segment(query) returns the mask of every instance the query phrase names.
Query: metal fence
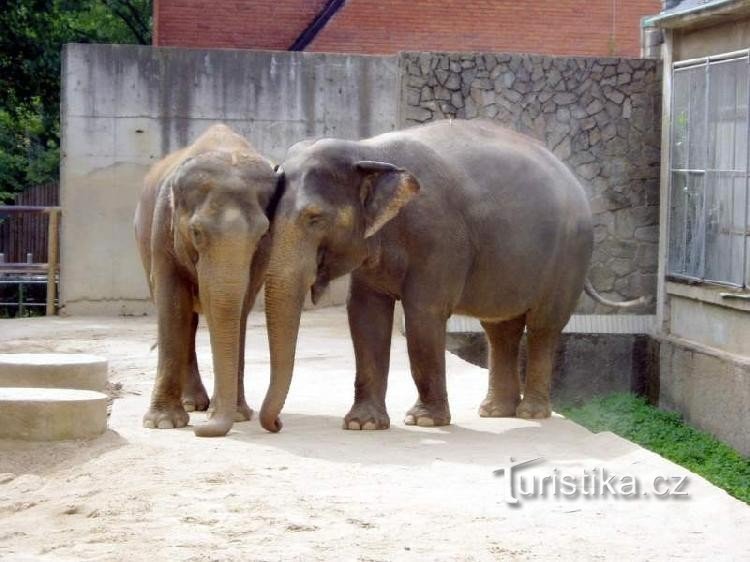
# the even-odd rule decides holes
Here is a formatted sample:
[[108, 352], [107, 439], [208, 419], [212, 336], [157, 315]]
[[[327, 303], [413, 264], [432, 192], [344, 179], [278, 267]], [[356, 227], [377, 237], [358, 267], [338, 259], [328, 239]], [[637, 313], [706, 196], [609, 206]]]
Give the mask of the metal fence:
[[[19, 213], [6, 213], [0, 214], [0, 254], [4, 254], [6, 261], [18, 263], [27, 261], [27, 254], [32, 254], [32, 260], [43, 263], [47, 262], [48, 230], [47, 219], [45, 215], [33, 212]], [[16, 195], [14, 202], [16, 206], [50, 207], [59, 206], [59, 184], [55, 182], [32, 187]]]
[[750, 50], [746, 50], [723, 55], [674, 63], [673, 74], [672, 119], [671, 128], [671, 168], [668, 272], [671, 276], [741, 287], [750, 285], [748, 210], [748, 153], [750, 133], [748, 110], [750, 103]]
[[23, 316], [29, 311], [44, 309], [47, 315], [55, 314], [59, 279], [59, 245], [58, 241], [60, 209], [57, 205], [59, 189], [56, 183], [32, 188], [16, 197], [15, 205], [0, 207], [0, 315]]

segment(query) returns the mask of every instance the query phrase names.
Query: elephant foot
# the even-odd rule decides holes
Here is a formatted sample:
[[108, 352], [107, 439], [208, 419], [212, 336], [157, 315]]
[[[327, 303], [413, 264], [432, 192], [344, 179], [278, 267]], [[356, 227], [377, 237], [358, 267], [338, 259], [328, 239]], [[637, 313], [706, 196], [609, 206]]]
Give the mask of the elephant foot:
[[479, 417], [514, 417], [516, 414], [516, 410], [519, 403], [519, 398], [501, 398], [488, 394], [479, 407]]
[[[254, 412], [247, 404], [244, 400], [239, 404], [238, 404], [233, 418], [234, 422], [243, 422], [251, 420]], [[211, 420], [214, 416], [214, 409], [212, 404], [211, 406], [207, 408], [207, 418]]]
[[254, 412], [243, 399], [241, 403], [237, 405], [237, 408], [235, 412], [234, 419], [235, 422], [241, 422], [253, 420], [252, 419]]
[[428, 403], [424, 403], [419, 399], [412, 408], [407, 411], [404, 421], [405, 425], [415, 425], [425, 427], [442, 426], [450, 424], [450, 412], [447, 400], [438, 402]]
[[390, 425], [390, 420], [386, 410], [385, 405], [378, 405], [371, 401], [361, 401], [354, 404], [344, 418], [343, 425], [343, 429], [354, 430], [381, 430], [388, 429]]
[[525, 419], [540, 419], [549, 418], [551, 415], [551, 407], [549, 399], [544, 399], [529, 397], [524, 397], [516, 409], [516, 416]]
[[186, 412], [201, 411], [206, 411], [209, 407], [209, 399], [206, 391], [202, 384], [196, 388], [184, 389], [181, 400], [184, 408]]
[[181, 403], [175, 404], [152, 406], [143, 417], [143, 427], [153, 429], [169, 429], [185, 427], [189, 421], [189, 416], [183, 407]]

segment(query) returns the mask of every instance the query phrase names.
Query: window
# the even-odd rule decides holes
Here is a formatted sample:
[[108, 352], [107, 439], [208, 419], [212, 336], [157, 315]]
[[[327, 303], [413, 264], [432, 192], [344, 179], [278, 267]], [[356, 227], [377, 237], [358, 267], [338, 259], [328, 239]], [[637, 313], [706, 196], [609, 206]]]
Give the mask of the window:
[[748, 228], [748, 138], [750, 134], [748, 115], [750, 60], [746, 51], [709, 58], [675, 63], [673, 70], [673, 80], [668, 268], [668, 274], [675, 277], [707, 281], [741, 287], [750, 285], [750, 232]]

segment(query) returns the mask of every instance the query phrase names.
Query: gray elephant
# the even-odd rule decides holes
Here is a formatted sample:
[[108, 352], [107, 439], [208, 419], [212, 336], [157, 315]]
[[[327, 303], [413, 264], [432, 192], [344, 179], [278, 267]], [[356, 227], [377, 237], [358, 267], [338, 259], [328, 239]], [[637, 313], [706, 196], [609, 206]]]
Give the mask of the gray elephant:
[[[271, 432], [281, 429], [280, 415], [291, 381], [301, 311], [307, 289], [315, 302], [331, 280], [351, 272], [348, 314], [356, 359], [355, 402], [344, 418], [344, 429], [386, 429], [390, 423], [385, 404], [394, 303], [402, 300], [411, 370], [419, 397], [404, 419], [407, 425], [438, 426], [451, 422], [445, 379], [446, 320], [454, 313], [478, 318], [487, 333], [490, 351], [489, 390], [479, 409], [480, 416], [549, 417], [552, 360], [562, 328], [567, 324], [583, 289], [592, 252], [592, 217], [585, 193], [571, 171], [540, 143], [488, 121], [441, 121], [356, 142], [330, 139], [303, 142], [291, 148], [278, 173], [285, 184], [273, 228], [274, 237], [266, 282], [266, 310], [271, 358], [271, 382], [259, 416], [262, 426]], [[516, 359], [523, 330], [527, 328], [529, 355], [525, 387], [522, 398]], [[587, 292], [601, 302], [606, 302], [587, 284]], [[640, 304], [640, 300], [619, 304], [626, 307]]]
[[270, 248], [269, 224], [278, 195], [276, 191], [277, 183], [272, 164], [257, 153], [248, 141], [224, 125], [215, 125], [202, 134], [192, 145], [169, 155], [153, 166], [145, 180], [145, 187], [135, 214], [136, 238], [158, 316], [158, 368], [150, 406], [143, 419], [144, 426], [154, 428], [184, 427], [189, 421], [188, 410], [206, 410], [209, 406], [208, 396], [200, 378], [195, 353], [195, 339], [199, 312], [204, 314], [209, 325], [215, 382], [210, 422], [194, 428], [198, 436], [221, 436], [227, 433], [235, 420], [249, 420], [252, 413], [245, 400], [243, 382], [246, 319], [262, 284]]

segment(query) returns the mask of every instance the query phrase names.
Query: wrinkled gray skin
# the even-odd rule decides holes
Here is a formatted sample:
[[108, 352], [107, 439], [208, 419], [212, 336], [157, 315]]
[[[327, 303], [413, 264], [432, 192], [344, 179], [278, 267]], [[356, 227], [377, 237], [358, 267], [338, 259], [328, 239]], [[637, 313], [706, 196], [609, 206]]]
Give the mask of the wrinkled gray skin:
[[252, 413], [245, 400], [243, 382], [246, 319], [262, 284], [270, 247], [269, 226], [277, 183], [271, 163], [259, 155], [245, 139], [224, 125], [214, 125], [190, 146], [171, 154], [156, 164], [148, 174], [135, 217], [136, 238], [158, 316], [158, 368], [150, 406], [143, 419], [144, 426], [152, 428], [183, 428], [189, 421], [187, 411], [208, 409], [209, 400], [199, 374], [195, 351], [195, 338], [199, 312], [205, 315], [209, 326], [215, 382], [209, 423], [194, 428], [197, 436], [221, 436], [227, 433], [235, 421], [250, 420]]
[[[279, 170], [286, 185], [275, 219], [271, 257], [266, 282], [266, 309], [271, 355], [271, 383], [259, 416], [262, 426], [271, 432], [281, 429], [280, 415], [291, 381], [301, 309], [308, 288], [315, 302], [332, 279], [352, 271], [348, 312], [356, 359], [355, 402], [344, 419], [344, 429], [386, 429], [390, 423], [385, 404], [394, 303], [401, 299], [404, 308], [408, 351], [418, 398], [404, 419], [408, 425], [437, 426], [451, 422], [445, 379], [445, 339], [447, 318], [454, 313], [479, 318], [487, 334], [490, 351], [489, 390], [479, 409], [480, 416], [518, 416], [524, 418], [549, 417], [551, 365], [560, 334], [575, 307], [584, 284], [592, 252], [592, 219], [585, 193], [573, 174], [540, 143], [490, 122], [453, 120], [434, 123], [357, 142], [328, 139], [294, 145]], [[528, 331], [529, 358], [523, 399], [517, 366], [519, 343], [525, 326]]]

